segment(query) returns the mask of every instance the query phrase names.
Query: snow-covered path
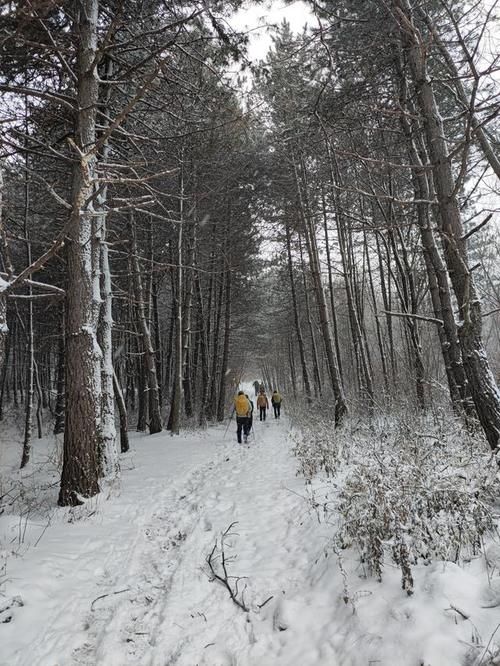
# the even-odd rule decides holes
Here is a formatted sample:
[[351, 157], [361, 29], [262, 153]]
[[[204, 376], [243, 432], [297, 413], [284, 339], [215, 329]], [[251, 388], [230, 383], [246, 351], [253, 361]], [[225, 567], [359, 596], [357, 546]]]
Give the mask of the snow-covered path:
[[[21, 596], [24, 605], [13, 608], [11, 622], [0, 622], [0, 666], [366, 666], [380, 662], [386, 666], [456, 666], [461, 663], [479, 664], [497, 627], [500, 586], [485, 569], [484, 558], [478, 557], [462, 568], [450, 561], [414, 566], [415, 594], [410, 598], [402, 591], [399, 569], [387, 562], [382, 584], [366, 574], [357, 552], [346, 548], [336, 556], [331, 542], [335, 530], [308, 493], [313, 487], [316, 498], [333, 498], [338, 480], [318, 481], [308, 487], [296, 473], [298, 462], [293, 453], [287, 418], [255, 424], [256, 439], [247, 446], [236, 445], [233, 426], [224, 440], [224, 427], [173, 438], [164, 433], [152, 437], [133, 436], [133, 452], [123, 458], [123, 476], [120, 486], [106, 488], [99, 498], [75, 510], [55, 509], [48, 527], [32, 519], [26, 531], [27, 550], [8, 559], [6, 594]], [[238, 579], [239, 600], [249, 609], [246, 613], [233, 602], [224, 586], [210, 577], [206, 560], [217, 541], [220, 555], [221, 534], [232, 524], [224, 549], [232, 588]], [[488, 550], [489, 566], [500, 570], [500, 548], [493, 543]], [[19, 527], [13, 517], [1, 516], [0, 525], [15, 534]]]
[[[123, 666], [127, 664], [268, 664], [317, 663], [317, 655], [296, 654], [302, 638], [295, 632], [293, 656], [287, 652], [287, 614], [295, 615], [290, 597], [296, 580], [302, 578], [302, 568], [309, 565], [307, 548], [297, 548], [297, 539], [304, 537], [299, 516], [307, 510], [302, 498], [304, 481], [296, 477], [296, 463], [287, 444], [287, 421], [255, 423], [256, 439], [247, 447], [235, 444], [232, 428], [224, 441], [220, 428], [178, 439], [163, 435], [134, 438], [134, 453], [125, 460], [121, 490], [111, 488], [108, 499], [101, 497], [85, 510], [93, 515], [69, 523], [55, 520], [37, 545], [9, 566], [10, 593], [20, 595], [25, 605], [18, 609], [12, 622], [1, 627], [3, 645], [1, 663], [10, 666], [98, 666]], [[226, 544], [229, 574], [246, 578], [239, 583], [251, 612], [246, 614], [230, 601], [227, 590], [207, 576], [206, 558], [221, 533], [232, 523], [236, 523]]]
[[[146, 539], [136, 550], [133, 563], [114, 587], [133, 590], [116, 601], [109, 597], [110, 609], [105, 603], [91, 625], [87, 645], [76, 653], [73, 664], [119, 666], [127, 664], [177, 665], [274, 664], [317, 663], [318, 654], [300, 655], [301, 636], [295, 632], [291, 654], [287, 647], [287, 595], [293, 590], [297, 576], [302, 585], [302, 566], [308, 565], [306, 551], [297, 548], [300, 513], [306, 509], [302, 497], [303, 481], [295, 477], [296, 465], [287, 446], [287, 422], [255, 424], [256, 438], [247, 448], [227, 443], [218, 461], [197, 469], [182, 485], [164, 494], [146, 529]], [[206, 558], [223, 531], [233, 524], [231, 535], [225, 543], [229, 575], [245, 577], [238, 585], [251, 612], [246, 614], [231, 602], [226, 588], [208, 578]]]

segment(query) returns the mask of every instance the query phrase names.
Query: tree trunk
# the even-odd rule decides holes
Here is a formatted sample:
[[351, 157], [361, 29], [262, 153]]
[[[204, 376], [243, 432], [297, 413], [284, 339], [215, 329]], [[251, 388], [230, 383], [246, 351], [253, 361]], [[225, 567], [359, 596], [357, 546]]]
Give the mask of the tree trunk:
[[93, 293], [92, 252], [94, 206], [93, 201], [96, 172], [96, 158], [93, 149], [96, 139], [96, 110], [98, 102], [97, 41], [98, 0], [80, 0], [75, 20], [75, 29], [78, 39], [77, 84], [77, 114], [75, 131], [76, 159], [73, 172], [72, 208], [66, 241], [68, 273], [66, 297], [66, 397], [64, 458], [59, 499], [59, 505], [76, 505], [82, 502], [81, 497], [90, 497], [99, 492], [98, 477], [98, 452], [100, 428], [101, 362], [101, 351], [97, 343]]
[[[6, 351], [5, 351], [8, 334], [7, 317], [7, 294], [5, 290], [8, 283], [0, 277], [0, 369], [3, 373], [6, 359]], [[0, 162], [0, 231], [2, 243], [5, 243], [6, 237], [3, 220], [3, 192], [4, 188], [3, 171], [2, 166]]]
[[296, 334], [298, 343], [304, 389], [305, 391], [307, 402], [311, 404], [311, 390], [304, 343], [300, 323], [293, 267], [291, 249], [291, 236], [288, 222], [286, 220], [285, 225], [286, 237], [287, 259], [292, 301]]
[[2, 421], [4, 417], [4, 399], [6, 390], [8, 370], [10, 351], [11, 345], [9, 336], [7, 336], [5, 348], [5, 352], [3, 361], [3, 365], [1, 367], [0, 407], [0, 421]]
[[163, 369], [164, 365], [162, 340], [160, 324], [159, 309], [158, 299], [159, 293], [159, 284], [157, 280], [152, 281], [152, 308], [154, 332], [155, 355], [159, 392], [160, 411], [162, 409], [163, 403]]
[[[30, 459], [32, 431], [32, 421], [34, 394], [34, 375], [35, 371], [34, 340], [33, 303], [32, 297], [33, 291], [30, 284], [28, 291], [30, 298], [28, 305], [28, 324], [26, 333], [27, 337], [28, 357], [27, 388], [27, 398], [25, 408], [25, 426], [21, 464], [20, 467], [23, 468], [27, 465]], [[26, 245], [26, 254], [27, 266], [31, 265], [32, 260], [31, 246], [28, 227], [29, 207], [29, 201], [28, 158], [26, 157], [26, 166], [24, 186], [24, 233]], [[25, 130], [27, 135], [27, 115], [25, 116]]]
[[43, 397], [43, 393], [40, 378], [39, 367], [34, 359], [34, 373], [35, 383], [37, 394], [37, 407], [36, 414], [38, 435], [38, 439], [42, 439], [43, 435], [42, 418]]
[[370, 293], [371, 295], [375, 320], [377, 339], [382, 368], [384, 387], [387, 396], [389, 393], [389, 382], [386, 355], [383, 342], [382, 333], [379, 316], [378, 315], [378, 307], [370, 259], [370, 249], [367, 242], [366, 245], [366, 257], [369, 280]]
[[[113, 347], [112, 334], [113, 326], [112, 303], [113, 298], [107, 239], [107, 214], [106, 210], [107, 192], [107, 187], [104, 183], [98, 191], [96, 198], [98, 214], [95, 219], [96, 233], [95, 264], [101, 266], [101, 271], [96, 271], [95, 282], [95, 297], [97, 309], [102, 304], [99, 321], [99, 340], [102, 350], [102, 365], [101, 372], [102, 392], [101, 415], [101, 444], [102, 466], [104, 472], [109, 475], [114, 476], [119, 472], [119, 465], [116, 441], [115, 413], [113, 379], [114, 372], [113, 361]], [[109, 105], [110, 89], [108, 85], [102, 110], [107, 117], [110, 113]], [[106, 64], [105, 80], [111, 79], [113, 75], [113, 67], [112, 60], [108, 58]], [[105, 163], [109, 160], [110, 151], [109, 142], [105, 141], [102, 151], [102, 159]], [[107, 129], [108, 123], [104, 121], [104, 129]]]
[[128, 417], [124, 397], [116, 374], [114, 371], [113, 378], [114, 392], [119, 411], [120, 423], [120, 445], [121, 453], [125, 453], [129, 450], [128, 425]]
[[217, 421], [222, 422], [224, 419], [226, 392], [226, 384], [229, 353], [231, 314], [231, 266], [227, 264], [225, 274], [225, 304], [224, 327], [224, 337], [220, 376], [219, 383], [219, 390], [217, 412]]
[[56, 396], [55, 411], [55, 420], [53, 433], [56, 435], [64, 432], [65, 412], [65, 334], [65, 322], [64, 305], [61, 309], [61, 330], [58, 339], [57, 362]]
[[211, 385], [209, 399], [208, 418], [213, 421], [216, 417], [217, 405], [218, 404], [217, 395], [218, 386], [217, 383], [218, 372], [219, 342], [222, 313], [224, 280], [222, 274], [219, 281], [219, 286], [215, 293], [215, 307], [214, 324], [212, 334], [212, 360], [210, 376]]
[[184, 221], [184, 169], [183, 165], [184, 151], [182, 148], [181, 156], [179, 214], [177, 241], [177, 294], [176, 327], [176, 346], [174, 380], [174, 385], [172, 397], [171, 410], [169, 418], [169, 428], [172, 434], [179, 434], [180, 427], [181, 409], [183, 394], [183, 295], [183, 243]]
[[318, 354], [315, 336], [314, 333], [313, 321], [310, 304], [309, 293], [309, 288], [307, 276], [306, 266], [304, 260], [301, 236], [299, 233], [299, 245], [302, 277], [303, 283], [305, 306], [311, 346], [311, 352], [313, 369], [314, 389], [315, 399], [321, 397], [322, 393], [322, 383], [319, 368]]
[[336, 353], [338, 364], [340, 377], [343, 377], [343, 373], [340, 346], [338, 330], [338, 325], [336, 313], [335, 298], [332, 267], [331, 252], [330, 244], [329, 240], [328, 223], [325, 194], [322, 189], [322, 203], [325, 243], [325, 247], [327, 264], [331, 314], [332, 314], [332, 321], [335, 344]]
[[194, 286], [194, 277], [193, 272], [197, 238], [196, 237], [196, 220], [193, 220], [193, 229], [189, 245], [189, 250], [187, 254], [186, 265], [192, 268], [187, 272], [183, 323], [183, 379], [184, 409], [186, 417], [189, 418], [193, 416], [193, 395], [191, 381], [191, 358], [192, 336], [191, 328]]
[[198, 322], [198, 326], [200, 333], [201, 376], [201, 393], [199, 419], [199, 425], [206, 426], [206, 414], [210, 381], [209, 372], [209, 350], [207, 336], [207, 323], [205, 318], [203, 298], [200, 279], [196, 273], [195, 282], [196, 293], [198, 302], [198, 311], [199, 315]]
[[293, 395], [294, 399], [297, 399], [297, 386], [296, 377], [295, 358], [293, 348], [292, 338], [290, 336], [288, 339], [288, 360], [290, 368], [290, 378], [292, 390]]
[[138, 321], [138, 324], [141, 331], [143, 344], [144, 362], [147, 374], [149, 403], [149, 431], [151, 435], [162, 431], [162, 426], [161, 413], [159, 399], [159, 390], [157, 378], [155, 353], [153, 347], [151, 333], [146, 316], [143, 284], [141, 275], [141, 268], [139, 262], [135, 225], [133, 219], [130, 224], [132, 241], [131, 248], [131, 259], [135, 292]]

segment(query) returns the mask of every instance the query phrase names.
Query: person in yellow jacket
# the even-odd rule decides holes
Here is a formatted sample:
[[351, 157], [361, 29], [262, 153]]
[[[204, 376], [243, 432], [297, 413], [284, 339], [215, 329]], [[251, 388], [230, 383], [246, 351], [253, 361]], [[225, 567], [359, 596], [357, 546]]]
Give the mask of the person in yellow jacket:
[[245, 441], [247, 440], [248, 426], [251, 416], [252, 410], [252, 406], [249, 400], [245, 395], [243, 391], [239, 391], [234, 400], [234, 408], [236, 413], [237, 431], [237, 440], [240, 445], [242, 442], [242, 431], [245, 430]]
[[280, 414], [282, 399], [280, 393], [275, 389], [272, 394], [271, 398], [271, 402], [274, 410], [274, 417], [278, 419], [280, 418]]
[[266, 421], [266, 410], [269, 409], [269, 402], [266, 394], [263, 388], [261, 388], [257, 400], [257, 406], [259, 409], [259, 413], [260, 421]]

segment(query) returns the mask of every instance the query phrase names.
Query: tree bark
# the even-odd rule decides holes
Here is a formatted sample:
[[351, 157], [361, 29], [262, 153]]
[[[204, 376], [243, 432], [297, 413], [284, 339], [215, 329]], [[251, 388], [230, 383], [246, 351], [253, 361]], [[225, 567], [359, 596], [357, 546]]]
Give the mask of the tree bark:
[[299, 233], [299, 240], [300, 262], [303, 285], [305, 306], [309, 331], [314, 383], [314, 394], [316, 399], [322, 396], [322, 383], [319, 368], [318, 352], [317, 347], [310, 304], [306, 265], [304, 260], [301, 235]]
[[128, 425], [128, 419], [126, 406], [121, 387], [115, 372], [114, 371], [113, 378], [114, 392], [119, 411], [120, 423], [120, 445], [121, 453], [125, 453], [129, 450]]
[[99, 492], [98, 477], [98, 451], [101, 420], [100, 398], [101, 392], [101, 351], [97, 342], [93, 292], [92, 255], [92, 238], [94, 210], [93, 200], [96, 175], [96, 156], [92, 150], [96, 141], [96, 112], [99, 88], [96, 66], [97, 40], [98, 0], [79, 0], [75, 21], [75, 31], [78, 38], [77, 82], [77, 106], [75, 134], [75, 148], [76, 158], [73, 172], [72, 205], [66, 243], [68, 270], [66, 305], [66, 397], [64, 458], [59, 499], [59, 505], [76, 505]]
[[[7, 317], [7, 294], [6, 290], [8, 283], [0, 277], [0, 370], [3, 371], [6, 358], [6, 353], [5, 351], [8, 334]], [[2, 243], [5, 244], [6, 235], [5, 232], [3, 218], [3, 196], [4, 190], [3, 169], [0, 162], [0, 231]]]
[[[107, 242], [107, 213], [106, 209], [107, 193], [107, 187], [104, 183], [96, 194], [97, 214], [94, 222], [96, 230], [94, 242], [96, 243], [95, 254], [95, 263], [101, 267], [101, 271], [96, 271], [95, 282], [95, 298], [98, 311], [96, 316], [99, 322], [99, 340], [102, 350], [102, 364], [101, 373], [102, 391], [101, 414], [101, 445], [102, 467], [104, 472], [109, 475], [114, 476], [119, 473], [119, 465], [116, 441], [115, 412], [113, 378], [114, 373], [113, 360], [113, 343], [112, 338], [113, 324], [112, 303], [113, 299], [108, 247]], [[108, 85], [102, 110], [107, 118], [110, 113], [109, 102], [110, 90]], [[109, 142], [105, 140], [102, 150], [102, 159], [105, 163], [109, 160], [110, 151]], [[105, 79], [111, 79], [113, 75], [113, 67], [112, 60], [108, 59], [106, 63]], [[105, 132], [109, 123], [105, 122], [104, 126]]]
[[227, 372], [229, 356], [230, 333], [231, 317], [231, 266], [227, 264], [225, 274], [225, 303], [224, 326], [224, 336], [220, 375], [219, 382], [219, 388], [217, 412], [217, 421], [222, 422], [224, 418], [225, 409], [226, 389]]
[[[33, 305], [33, 301], [30, 297], [28, 304], [28, 324], [26, 333], [27, 337], [28, 359], [27, 386], [27, 398], [25, 408], [25, 426], [21, 464], [21, 469], [27, 465], [30, 459], [32, 432], [32, 422], [34, 395], [34, 375], [35, 371]], [[29, 201], [28, 158], [26, 157], [26, 167], [24, 185], [24, 233], [26, 245], [26, 254], [27, 266], [31, 265], [32, 260], [31, 245], [28, 228], [29, 206]], [[26, 137], [28, 132], [27, 113], [27, 107], [25, 110], [25, 127]], [[30, 285], [28, 289], [29, 297], [33, 294], [32, 286]]]
[[335, 346], [340, 377], [343, 377], [342, 363], [337, 320], [336, 311], [334, 287], [332, 267], [331, 251], [329, 238], [326, 199], [324, 192], [322, 190], [322, 203], [325, 243], [325, 247], [327, 262], [330, 303]]
[[300, 322], [295, 283], [291, 250], [291, 236], [288, 221], [285, 222], [287, 257], [288, 270], [292, 299], [292, 303], [296, 333], [302, 372], [302, 376], [307, 402], [311, 404], [311, 390], [303, 337]]
[[144, 289], [141, 274], [141, 268], [139, 263], [136, 233], [134, 221], [132, 219], [131, 224], [131, 234], [132, 238], [131, 251], [131, 260], [133, 272], [133, 278], [138, 319], [138, 323], [142, 336], [144, 359], [145, 366], [147, 374], [149, 402], [149, 431], [151, 435], [162, 431], [162, 423], [159, 396], [159, 390], [156, 369], [156, 363], [155, 354], [152, 343], [151, 331], [146, 318]]
[[183, 360], [184, 355], [183, 351], [183, 274], [183, 244], [184, 222], [184, 199], [185, 195], [184, 180], [184, 148], [182, 148], [181, 155], [180, 184], [179, 211], [177, 242], [177, 295], [176, 324], [176, 346], [174, 380], [174, 384], [169, 422], [169, 428], [172, 434], [179, 434], [180, 428], [181, 409], [183, 394]]
[[65, 324], [64, 305], [61, 310], [60, 334], [58, 338], [57, 359], [56, 397], [55, 410], [55, 419], [53, 432], [55, 435], [64, 433], [65, 411]]

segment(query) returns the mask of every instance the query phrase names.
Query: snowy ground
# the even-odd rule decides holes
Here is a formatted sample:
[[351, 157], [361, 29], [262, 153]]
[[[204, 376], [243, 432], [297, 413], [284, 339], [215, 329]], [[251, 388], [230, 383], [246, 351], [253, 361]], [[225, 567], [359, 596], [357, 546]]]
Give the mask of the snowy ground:
[[[473, 560], [466, 570], [448, 562], [415, 569], [416, 593], [410, 598], [401, 590], [399, 571], [387, 568], [382, 585], [365, 576], [356, 553], [343, 552], [342, 568], [348, 577], [350, 603], [344, 604], [344, 578], [330, 546], [332, 530], [311, 507], [304, 481], [296, 475], [297, 461], [291, 453], [286, 415], [280, 422], [255, 423], [255, 439], [247, 446], [237, 446], [232, 426], [224, 440], [224, 428], [173, 438], [166, 434], [132, 437], [133, 452], [123, 457], [122, 483], [107, 488], [99, 498], [76, 510], [51, 509], [57, 493], [57, 484], [44, 491], [42, 506], [22, 519], [13, 515], [0, 517], [1, 548], [18, 554], [8, 556], [2, 601], [18, 596], [22, 602], [0, 614], [0, 665], [5, 666], [123, 666], [130, 665], [227, 666], [456, 666], [466, 663], [485, 666], [488, 641], [500, 622], [500, 549], [490, 546], [490, 578], [483, 559]], [[220, 535], [233, 524], [224, 546], [231, 586], [238, 580], [239, 599], [250, 609], [246, 613], [233, 603], [223, 585], [209, 577], [206, 559], [217, 541], [220, 556]], [[12, 463], [2, 458], [3, 472]], [[37, 458], [27, 475], [37, 469]]]

